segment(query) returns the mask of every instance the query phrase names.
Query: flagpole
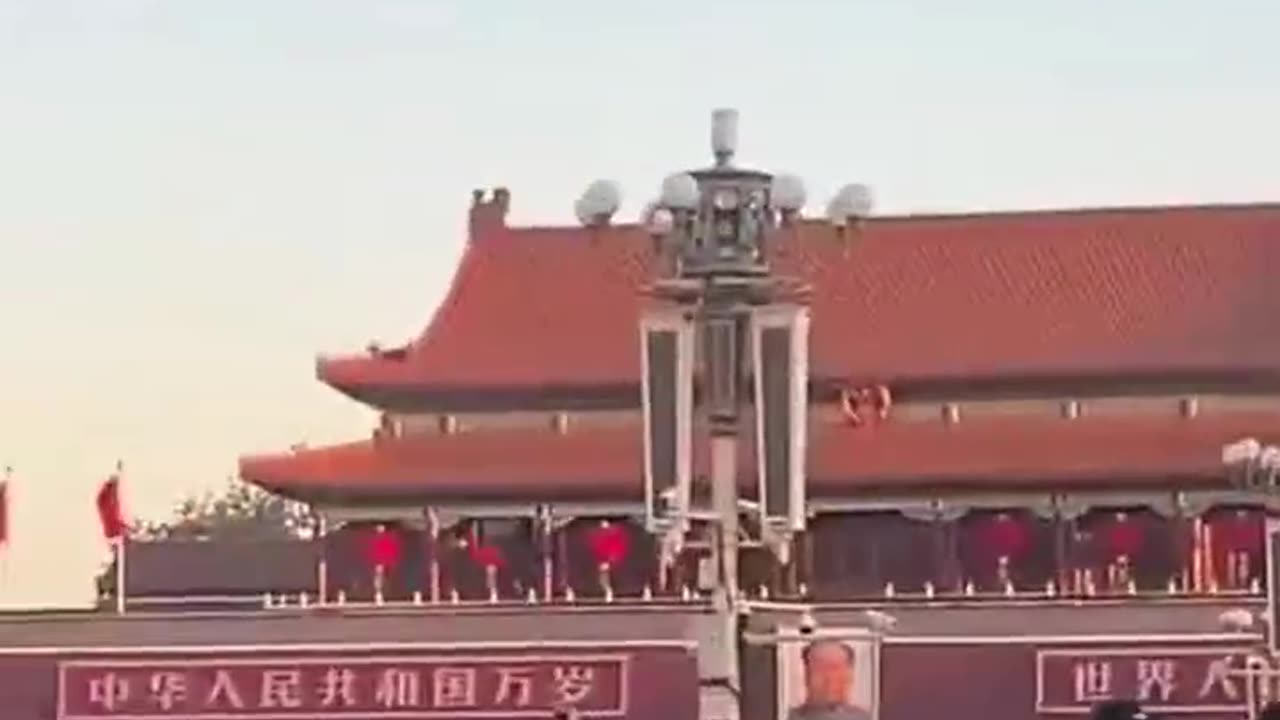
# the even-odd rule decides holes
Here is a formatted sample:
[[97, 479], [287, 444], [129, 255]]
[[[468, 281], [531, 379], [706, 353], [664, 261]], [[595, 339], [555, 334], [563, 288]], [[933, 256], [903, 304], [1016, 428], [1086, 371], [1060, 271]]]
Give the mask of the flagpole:
[[9, 557], [11, 553], [11, 543], [12, 529], [11, 525], [13, 493], [11, 485], [12, 473], [12, 467], [6, 465], [3, 469], [3, 475], [0, 479], [0, 586], [9, 588]]
[[323, 605], [328, 602], [328, 574], [327, 551], [327, 537], [328, 529], [326, 519], [322, 512], [315, 511], [315, 535], [318, 546], [317, 577], [318, 604]]
[[115, 539], [116, 569], [116, 613], [123, 615], [126, 611], [126, 586], [125, 582], [126, 574], [126, 535], [122, 533]]
[[115, 483], [115, 529], [116, 535], [114, 543], [116, 562], [116, 613], [122, 615], [126, 613], [127, 593], [126, 576], [128, 526], [124, 521], [123, 489], [124, 471], [124, 465], [122, 460], [117, 460], [114, 477]]

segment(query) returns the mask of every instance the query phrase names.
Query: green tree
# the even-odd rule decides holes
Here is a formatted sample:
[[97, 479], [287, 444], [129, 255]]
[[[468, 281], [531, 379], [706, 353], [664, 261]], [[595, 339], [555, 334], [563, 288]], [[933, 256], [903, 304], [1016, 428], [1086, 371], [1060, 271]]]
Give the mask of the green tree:
[[257, 487], [231, 478], [222, 490], [184, 498], [176, 506], [171, 517], [165, 520], [138, 523], [131, 531], [131, 538], [139, 540], [259, 540], [305, 538], [312, 529], [305, 505], [264, 491]]
[[[296, 539], [308, 537], [312, 527], [306, 506], [266, 492], [257, 487], [230, 478], [222, 490], [185, 497], [177, 504], [169, 518], [161, 521], [137, 521], [128, 528], [130, 542], [197, 541], [251, 541]], [[98, 594], [103, 601], [114, 596], [116, 580], [115, 560], [112, 556], [96, 579]]]

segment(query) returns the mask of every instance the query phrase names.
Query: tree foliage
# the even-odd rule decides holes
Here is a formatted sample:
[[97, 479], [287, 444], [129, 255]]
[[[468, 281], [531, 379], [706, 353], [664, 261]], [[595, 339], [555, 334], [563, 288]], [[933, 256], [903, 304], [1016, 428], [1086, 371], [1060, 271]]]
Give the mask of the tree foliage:
[[165, 520], [139, 523], [133, 530], [131, 538], [141, 540], [266, 540], [305, 537], [311, 530], [305, 506], [232, 478], [222, 490], [184, 498], [177, 504], [171, 517]]
[[[169, 518], [161, 521], [138, 521], [129, 528], [130, 541], [154, 542], [173, 541], [264, 541], [309, 538], [311, 525], [305, 505], [266, 492], [254, 486], [232, 479], [220, 490], [186, 497], [177, 504]], [[99, 598], [104, 601], [115, 594], [117, 559], [113, 554], [95, 580]]]

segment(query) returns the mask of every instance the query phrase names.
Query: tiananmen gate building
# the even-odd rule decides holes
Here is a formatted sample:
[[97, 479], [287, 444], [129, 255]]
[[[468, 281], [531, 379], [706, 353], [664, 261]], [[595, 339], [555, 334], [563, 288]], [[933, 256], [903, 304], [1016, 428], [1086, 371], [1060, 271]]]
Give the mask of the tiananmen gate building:
[[[1264, 505], [1227, 476], [1222, 447], [1243, 437], [1280, 443], [1280, 206], [1259, 204], [867, 217], [842, 233], [815, 219], [795, 222], [769, 248], [772, 266], [810, 286], [807, 526], [788, 562], [747, 545], [738, 584], [756, 604], [743, 633], [804, 633], [809, 623], [868, 634], [856, 681], [881, 720], [936, 716], [1007, 719], [1080, 717], [1099, 699], [1136, 696], [1157, 713], [1196, 720], [1245, 717], [1254, 691], [1238, 672], [1263, 639], [1258, 627], [1224, 621], [1265, 603]], [[317, 536], [281, 547], [135, 547], [128, 571], [130, 612], [0, 620], [5, 703], [19, 718], [357, 719], [578, 717], [639, 719], [712, 717], [707, 660], [718, 652], [706, 584], [706, 548], [694, 539], [667, 568], [645, 526], [640, 317], [648, 302], [643, 288], [660, 270], [653, 239], [643, 226], [520, 227], [509, 224], [507, 190], [473, 193], [466, 246], [449, 291], [422, 333], [405, 344], [318, 359], [318, 380], [382, 413], [369, 436], [331, 447], [300, 447], [240, 459], [243, 479], [311, 507]], [[780, 718], [788, 661], [773, 647], [742, 645], [744, 718]], [[744, 436], [738, 479], [745, 499], [755, 495], [754, 444]], [[709, 465], [707, 447], [692, 447], [696, 494]], [[179, 613], [159, 601], [202, 596]], [[254, 608], [226, 606], [228, 596], [253, 599]]]

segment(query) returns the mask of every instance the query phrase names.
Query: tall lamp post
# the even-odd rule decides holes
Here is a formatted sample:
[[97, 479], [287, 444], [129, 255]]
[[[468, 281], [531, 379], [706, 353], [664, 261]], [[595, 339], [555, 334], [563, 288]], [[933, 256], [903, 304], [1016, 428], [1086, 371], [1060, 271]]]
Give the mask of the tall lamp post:
[[[1261, 499], [1268, 512], [1264, 522], [1264, 542], [1267, 596], [1265, 654], [1250, 656], [1240, 674], [1245, 682], [1250, 719], [1256, 717], [1261, 705], [1272, 696], [1263, 689], [1274, 687], [1280, 676], [1275, 664], [1280, 655], [1280, 522], [1269, 513], [1280, 490], [1280, 447], [1266, 446], [1251, 436], [1222, 446], [1222, 461], [1233, 487]], [[1252, 628], [1256, 616], [1250, 610], [1240, 610], [1224, 612], [1219, 621], [1231, 629], [1245, 630]]]
[[[808, 317], [805, 287], [773, 273], [766, 253], [771, 242], [786, 242], [805, 204], [805, 187], [798, 177], [743, 168], [734, 164], [737, 147], [737, 112], [717, 109], [712, 115], [711, 144], [715, 162], [707, 168], [673, 174], [663, 181], [659, 199], [646, 211], [645, 222], [665, 269], [648, 290], [653, 302], [640, 321], [643, 376], [646, 517], [649, 530], [661, 538], [664, 569], [674, 564], [696, 520], [714, 529], [711, 545], [715, 571], [711, 597], [720, 622], [709, 653], [716, 677], [736, 696], [739, 692], [737, 647], [743, 602], [738, 571], [742, 513], [756, 515], [761, 539], [783, 564], [790, 563], [792, 538], [806, 523], [805, 480], [808, 365]], [[580, 221], [589, 226], [606, 224], [619, 205], [620, 194], [615, 184], [602, 180], [591, 185], [574, 206]], [[840, 231], [870, 211], [870, 193], [859, 184], [844, 187], [828, 205], [828, 217]], [[739, 467], [740, 445], [753, 435], [757, 463], [752, 474]], [[697, 477], [693, 449], [704, 442], [709, 448], [710, 478]], [[756, 498], [744, 500], [739, 496], [739, 479], [756, 475]], [[711, 492], [708, 506], [700, 489], [706, 480]], [[744, 433], [747, 418], [754, 419], [754, 434]]]
[[[1224, 446], [1222, 450], [1222, 461], [1227, 470], [1229, 479], [1234, 487], [1262, 498], [1265, 505], [1273, 505], [1272, 499], [1280, 492], [1280, 448], [1273, 446], [1265, 446], [1254, 438], [1245, 438]], [[1264, 540], [1269, 619], [1268, 623], [1268, 648], [1273, 656], [1280, 656], [1280, 565], [1280, 524], [1269, 513], [1265, 521]]]

